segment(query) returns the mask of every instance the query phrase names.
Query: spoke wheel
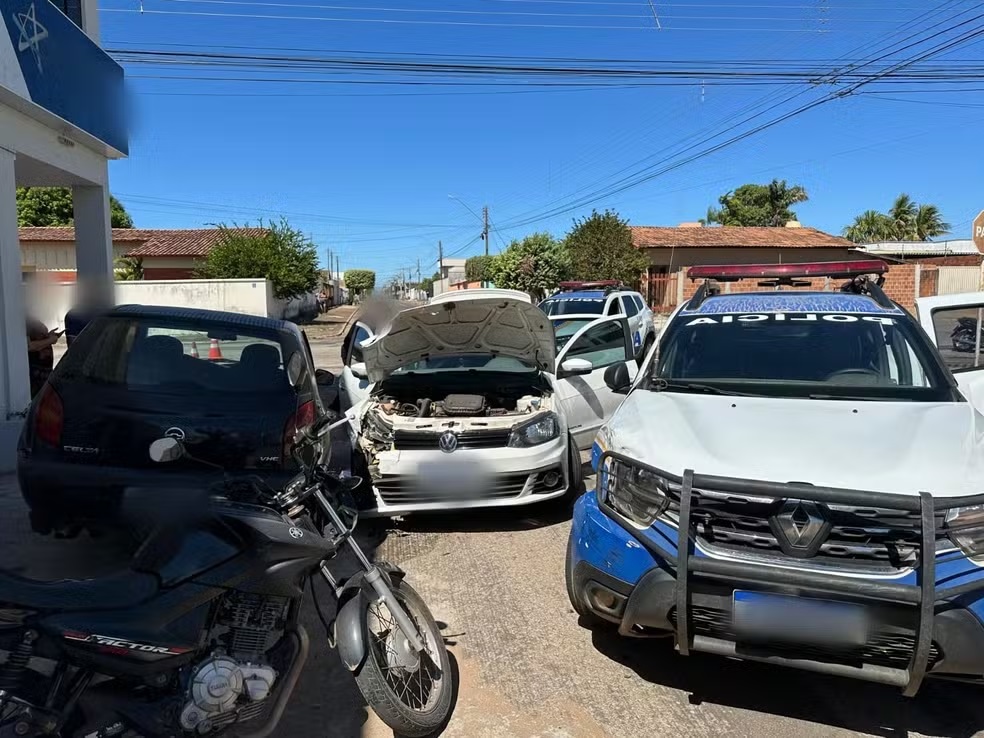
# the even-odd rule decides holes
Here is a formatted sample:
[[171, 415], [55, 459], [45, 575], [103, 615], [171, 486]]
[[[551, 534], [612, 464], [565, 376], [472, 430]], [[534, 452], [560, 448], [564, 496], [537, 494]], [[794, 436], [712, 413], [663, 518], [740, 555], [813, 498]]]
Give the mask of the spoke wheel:
[[358, 685], [369, 704], [381, 719], [399, 734], [413, 738], [428, 735], [443, 725], [450, 715], [452, 708], [452, 673], [448, 656], [439, 628], [419, 595], [407, 584], [401, 582], [393, 587], [394, 594], [416, 626], [424, 642], [424, 651], [416, 652], [398, 626], [392, 614], [383, 602], [373, 601], [365, 611], [364, 632], [367, 649], [366, 659], [356, 675]]

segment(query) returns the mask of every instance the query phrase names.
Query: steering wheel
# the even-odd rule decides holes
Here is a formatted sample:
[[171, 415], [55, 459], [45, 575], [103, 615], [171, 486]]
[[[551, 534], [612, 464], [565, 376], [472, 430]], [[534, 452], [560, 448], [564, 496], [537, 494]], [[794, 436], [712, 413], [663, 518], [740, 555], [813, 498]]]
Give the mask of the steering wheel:
[[846, 384], [855, 384], [855, 383], [850, 381], [842, 382], [838, 380], [849, 380], [853, 378], [863, 378], [875, 381], [860, 382], [856, 382], [858, 384], [872, 384], [876, 383], [881, 384], [883, 379], [881, 373], [876, 370], [865, 368], [845, 368], [830, 373], [824, 379], [825, 382], [841, 383]]

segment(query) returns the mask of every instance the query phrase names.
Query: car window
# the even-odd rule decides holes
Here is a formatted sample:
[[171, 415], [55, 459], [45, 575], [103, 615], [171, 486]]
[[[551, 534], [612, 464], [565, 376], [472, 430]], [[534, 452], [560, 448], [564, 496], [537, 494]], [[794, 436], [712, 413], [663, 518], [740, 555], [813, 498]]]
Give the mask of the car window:
[[853, 397], [934, 399], [910, 390], [931, 389], [946, 391], [949, 386], [930, 347], [907, 316], [818, 314], [765, 314], [680, 316], [673, 324], [662, 344], [652, 378], [678, 384], [687, 382], [741, 384], [755, 385], [755, 390], [770, 394], [811, 395], [849, 394]]
[[130, 391], [149, 391], [171, 393], [203, 392], [233, 394], [252, 394], [284, 391], [290, 388], [284, 368], [282, 337], [275, 331], [218, 325], [208, 328], [194, 324], [154, 317], [140, 318], [107, 317], [100, 319], [81, 335], [57, 367], [56, 374], [62, 381], [77, 381], [124, 387]]
[[640, 295], [637, 294], [632, 296], [632, 298], [638, 307], [639, 311], [646, 309], [645, 303], [643, 299]]
[[631, 296], [627, 295], [623, 295], [621, 298], [624, 307], [625, 313], [628, 317], [633, 317], [639, 313], [639, 307]]
[[544, 301], [539, 306], [548, 316], [567, 315], [603, 315], [605, 300], [598, 298], [577, 298], [555, 297]]
[[573, 336], [582, 328], [589, 323], [592, 319], [562, 319], [553, 321], [557, 354], [564, 348]]
[[489, 354], [450, 354], [448, 355], [434, 356], [404, 365], [394, 371], [393, 375], [412, 373], [430, 373], [446, 371], [465, 370], [508, 372], [533, 372], [536, 368], [513, 357], [503, 356], [496, 356]]
[[352, 341], [350, 357], [350, 363], [360, 363], [364, 361], [362, 343], [371, 337], [369, 332], [363, 326], [358, 326], [356, 330]]
[[571, 344], [564, 358], [580, 358], [590, 361], [594, 369], [608, 366], [617, 362], [626, 361], [625, 336], [621, 322], [615, 321], [609, 321], [589, 328], [584, 334]]
[[624, 313], [624, 309], [621, 305], [618, 297], [613, 297], [609, 303], [607, 308], [606, 315], [613, 316], [620, 315]]
[[980, 335], [984, 305], [935, 309], [932, 313], [932, 321], [935, 334], [936, 344], [946, 366], [953, 372], [972, 370], [984, 366], [984, 346], [984, 335]]

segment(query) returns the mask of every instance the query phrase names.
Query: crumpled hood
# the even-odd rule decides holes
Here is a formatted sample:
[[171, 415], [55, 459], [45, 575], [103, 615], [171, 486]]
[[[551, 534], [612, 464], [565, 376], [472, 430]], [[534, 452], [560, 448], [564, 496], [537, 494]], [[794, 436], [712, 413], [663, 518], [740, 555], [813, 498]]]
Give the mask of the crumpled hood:
[[698, 473], [780, 482], [806, 482], [814, 485], [913, 494], [923, 491], [946, 497], [984, 493], [984, 417], [969, 403], [935, 403], [753, 398], [633, 390], [608, 424], [611, 449], [679, 476], [688, 468]]
[[384, 331], [363, 344], [363, 354], [370, 381], [382, 381], [398, 368], [431, 356], [466, 354], [488, 354], [513, 357], [547, 372], [553, 372], [556, 352], [553, 326], [541, 310], [528, 302], [501, 298], [451, 300], [400, 311]]

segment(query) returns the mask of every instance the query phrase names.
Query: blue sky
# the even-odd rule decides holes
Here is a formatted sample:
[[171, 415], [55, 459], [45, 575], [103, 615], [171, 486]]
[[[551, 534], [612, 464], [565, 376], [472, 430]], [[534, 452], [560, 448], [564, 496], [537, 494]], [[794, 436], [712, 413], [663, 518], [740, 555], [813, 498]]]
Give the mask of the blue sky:
[[[739, 111], [754, 103], [772, 103], [798, 91], [800, 103], [827, 92], [800, 86], [728, 86], [717, 84], [601, 89], [413, 86], [207, 80], [202, 77], [230, 75], [221, 70], [138, 65], [126, 67], [136, 107], [129, 159], [111, 164], [111, 186], [141, 227], [188, 227], [285, 215], [292, 224], [311, 234], [323, 255], [328, 247], [340, 255], [342, 268], [373, 268], [380, 283], [405, 267], [434, 272], [439, 238], [447, 254], [467, 256], [481, 252], [480, 221], [454, 195], [478, 213], [487, 203], [493, 224], [492, 250], [537, 229], [563, 235], [574, 217], [610, 206], [637, 225], [672, 225], [701, 217], [722, 192], [746, 182], [783, 178], [806, 187], [811, 200], [796, 209], [802, 223], [836, 233], [864, 208], [886, 209], [899, 191], [940, 206], [956, 237], [969, 238], [970, 221], [983, 206], [978, 146], [984, 111], [984, 82], [960, 92], [935, 93], [915, 84], [899, 84], [878, 94], [857, 94], [827, 104], [639, 186], [546, 218], [539, 217], [634, 170], [642, 159], [657, 163], [689, 137], [739, 119]], [[189, 50], [236, 46], [236, 53], [271, 54], [270, 48], [334, 51], [639, 59], [678, 61], [737, 60], [818, 61], [862, 57], [917, 16], [939, 5], [972, 19], [975, 3], [867, 0], [690, 0], [655, 4], [662, 29], [657, 31], [648, 0], [291, 0], [235, 1], [143, 0], [143, 14], [137, 0], [103, 0], [101, 14], [103, 43], [106, 48]], [[978, 59], [980, 39], [938, 61]], [[302, 78], [303, 73], [243, 73], [247, 77]]]

